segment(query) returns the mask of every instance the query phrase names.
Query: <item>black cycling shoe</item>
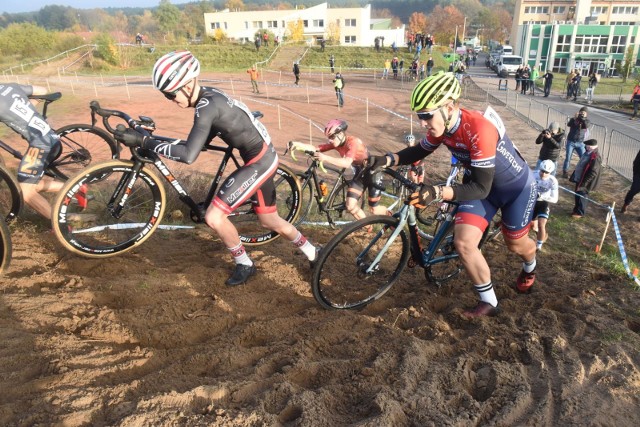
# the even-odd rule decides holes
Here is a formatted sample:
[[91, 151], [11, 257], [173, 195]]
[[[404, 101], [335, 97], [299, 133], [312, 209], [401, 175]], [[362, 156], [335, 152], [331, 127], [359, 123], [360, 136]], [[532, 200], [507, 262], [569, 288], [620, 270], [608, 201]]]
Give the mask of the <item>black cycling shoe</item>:
[[226, 281], [225, 284], [228, 286], [235, 286], [243, 284], [253, 275], [255, 274], [257, 270], [255, 264], [249, 266], [241, 264], [237, 264], [233, 273]]
[[319, 244], [315, 248], [315, 257], [313, 261], [309, 260], [309, 265], [311, 270], [312, 269], [313, 270], [317, 261], [322, 248]]

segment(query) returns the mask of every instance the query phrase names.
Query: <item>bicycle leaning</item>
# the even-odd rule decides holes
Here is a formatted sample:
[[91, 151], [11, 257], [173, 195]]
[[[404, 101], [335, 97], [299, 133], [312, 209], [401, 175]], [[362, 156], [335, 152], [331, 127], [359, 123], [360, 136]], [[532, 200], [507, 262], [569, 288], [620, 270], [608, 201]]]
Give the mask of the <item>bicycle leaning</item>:
[[[206, 209], [214, 198], [228, 162], [232, 162], [237, 167], [241, 167], [230, 146], [215, 146], [208, 143], [203, 149], [223, 153], [223, 158], [213, 179], [204, 202], [199, 203], [195, 201], [156, 152], [137, 147], [130, 148], [132, 159], [107, 161], [91, 166], [67, 182], [54, 203], [52, 220], [54, 233], [64, 246], [75, 253], [94, 258], [107, 257], [128, 251], [142, 243], [152, 235], [161, 222], [167, 203], [167, 198], [162, 180], [150, 169], [155, 168], [177, 193], [180, 200], [190, 208], [190, 218], [197, 223], [203, 223]], [[275, 179], [278, 214], [292, 224], [296, 220], [300, 206], [300, 187], [294, 173], [281, 164], [277, 170]], [[248, 245], [260, 245], [276, 239], [279, 234], [261, 227], [251, 201], [247, 201], [229, 216], [239, 232], [241, 241]], [[110, 117], [122, 119], [133, 129], [151, 136], [156, 127], [152, 118], [144, 116], [134, 119], [124, 112], [101, 108], [97, 101], [92, 101], [90, 105], [94, 122], [96, 114], [101, 116], [105, 127], [111, 133], [116, 132], [109, 122]], [[73, 200], [76, 194], [86, 188], [88, 207], [83, 210]], [[68, 219], [70, 214], [86, 215], [88, 224], [73, 222]], [[173, 143], [175, 138], [153, 135], [155, 139]], [[254, 112], [254, 116], [261, 117], [261, 113]], [[119, 124], [120, 129], [124, 131], [124, 125]]]
[[[312, 276], [312, 290], [314, 297], [321, 306], [330, 309], [354, 309], [363, 307], [381, 297], [391, 288], [406, 266], [421, 266], [428, 281], [440, 286], [461, 272], [463, 268], [454, 246], [454, 222], [459, 203], [452, 201], [434, 203], [432, 231], [427, 233], [419, 228], [414, 206], [408, 204], [408, 196], [400, 210], [391, 216], [373, 215], [348, 224], [325, 245], [315, 264]], [[409, 189], [408, 195], [418, 190], [420, 185], [412, 182], [393, 169], [386, 168], [382, 171]], [[493, 225], [486, 229], [479, 247], [499, 234], [499, 228]], [[421, 242], [429, 244], [423, 248]]]

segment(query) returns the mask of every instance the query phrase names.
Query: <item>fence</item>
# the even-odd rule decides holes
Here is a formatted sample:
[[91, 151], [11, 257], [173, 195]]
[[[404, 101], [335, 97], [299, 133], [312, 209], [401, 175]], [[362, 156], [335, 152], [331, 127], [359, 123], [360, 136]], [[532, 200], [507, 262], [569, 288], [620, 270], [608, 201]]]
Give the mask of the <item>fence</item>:
[[[562, 127], [566, 126], [569, 116], [551, 107], [528, 96], [523, 96], [518, 92], [509, 89], [505, 90], [497, 87], [493, 88], [482, 88], [475, 83], [464, 86], [463, 98], [486, 103], [503, 105], [530, 125], [539, 130], [546, 128], [550, 122], [555, 121], [560, 123]], [[631, 163], [640, 148], [640, 139], [633, 137], [599, 124], [591, 123], [589, 130], [589, 138], [593, 138], [598, 140], [603, 160], [603, 164], [628, 179], [632, 180], [632, 172]]]

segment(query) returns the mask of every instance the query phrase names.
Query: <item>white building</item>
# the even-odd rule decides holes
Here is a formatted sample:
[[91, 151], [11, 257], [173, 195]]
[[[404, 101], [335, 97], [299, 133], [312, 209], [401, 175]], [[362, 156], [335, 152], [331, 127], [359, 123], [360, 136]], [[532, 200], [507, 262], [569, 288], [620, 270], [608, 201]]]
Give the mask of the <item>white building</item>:
[[398, 47], [404, 45], [405, 27], [379, 29], [379, 20], [371, 19], [371, 9], [370, 5], [360, 8], [330, 8], [326, 2], [306, 9], [243, 11], [233, 12], [226, 9], [220, 12], [203, 14], [207, 36], [213, 36], [217, 29], [221, 29], [228, 38], [238, 41], [252, 42], [256, 33], [261, 30], [268, 30], [283, 41], [288, 35], [288, 24], [301, 21], [304, 29], [303, 34], [308, 43], [313, 43], [317, 40], [323, 38], [328, 39], [331, 34], [339, 34], [340, 45], [365, 46], [373, 46], [375, 37], [384, 37], [384, 46], [390, 46], [395, 41]]

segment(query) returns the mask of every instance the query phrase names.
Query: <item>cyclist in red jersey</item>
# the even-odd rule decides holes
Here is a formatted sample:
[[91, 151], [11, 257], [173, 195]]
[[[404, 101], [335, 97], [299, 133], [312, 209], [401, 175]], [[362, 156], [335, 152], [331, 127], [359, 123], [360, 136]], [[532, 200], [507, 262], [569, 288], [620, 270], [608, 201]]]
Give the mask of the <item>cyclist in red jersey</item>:
[[460, 186], [433, 186], [423, 185], [421, 191], [414, 193], [412, 203], [417, 207], [421, 207], [434, 200], [453, 200], [462, 202], [456, 215], [454, 244], [462, 262], [480, 297], [480, 301], [475, 308], [463, 312], [465, 317], [495, 316], [499, 312], [497, 299], [491, 279], [490, 268], [478, 247], [484, 231], [499, 208], [502, 214], [502, 231], [507, 248], [523, 259], [523, 268], [516, 281], [515, 289], [520, 293], [529, 292], [535, 280], [536, 254], [535, 242], [527, 236], [537, 195], [536, 184], [533, 174], [520, 154], [505, 133], [501, 120], [491, 108], [485, 114], [460, 108], [458, 100], [461, 94], [460, 85], [454, 74], [441, 72], [420, 82], [413, 91], [411, 99], [412, 110], [416, 111], [421, 124], [427, 131], [426, 136], [419, 145], [381, 156], [373, 156], [368, 160], [371, 168], [411, 163], [430, 154], [441, 145], [445, 145], [468, 171]]
[[[359, 138], [345, 134], [348, 127], [347, 121], [339, 119], [333, 119], [326, 125], [324, 133], [331, 142], [319, 145], [316, 149], [313, 145], [292, 141], [290, 146], [317, 152], [315, 156], [319, 161], [328, 163], [341, 168], [345, 168], [345, 177], [349, 183], [346, 201], [346, 207], [356, 220], [366, 217], [358, 202], [362, 196], [365, 186], [368, 188], [368, 203], [372, 214], [387, 214], [387, 208], [378, 204], [380, 200], [380, 190], [371, 184], [380, 180], [381, 176], [377, 174], [370, 178], [371, 183], [365, 184], [362, 179], [353, 179], [359, 173], [369, 155], [367, 147]], [[323, 153], [335, 149], [342, 157], [337, 158]]]
[[201, 87], [197, 79], [200, 72], [200, 62], [188, 51], [175, 51], [162, 56], [153, 67], [153, 84], [168, 99], [182, 108], [195, 108], [194, 123], [187, 140], [169, 143], [145, 136], [129, 128], [123, 132], [115, 132], [116, 139], [129, 146], [139, 146], [156, 152], [166, 158], [190, 164], [195, 161], [205, 144], [218, 136], [228, 145], [238, 150], [244, 164], [225, 179], [205, 214], [205, 221], [218, 235], [232, 255], [236, 264], [234, 272], [225, 282], [229, 287], [245, 283], [256, 271], [255, 265], [246, 252], [236, 228], [228, 218], [229, 214], [250, 198], [261, 225], [266, 228], [277, 232], [289, 240], [304, 253], [312, 264], [317, 258], [318, 250], [292, 225], [279, 216], [276, 207], [276, 192], [273, 178], [278, 167], [278, 158], [266, 128], [255, 119], [246, 105], [229, 97], [223, 92], [211, 87]]

